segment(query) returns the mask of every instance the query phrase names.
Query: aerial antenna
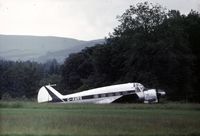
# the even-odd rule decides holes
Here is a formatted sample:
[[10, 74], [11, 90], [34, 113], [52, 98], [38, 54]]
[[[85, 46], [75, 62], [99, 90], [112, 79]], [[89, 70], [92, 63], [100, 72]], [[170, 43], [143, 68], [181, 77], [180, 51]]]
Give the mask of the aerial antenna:
[[49, 82], [49, 86], [56, 86], [56, 84], [50, 84]]

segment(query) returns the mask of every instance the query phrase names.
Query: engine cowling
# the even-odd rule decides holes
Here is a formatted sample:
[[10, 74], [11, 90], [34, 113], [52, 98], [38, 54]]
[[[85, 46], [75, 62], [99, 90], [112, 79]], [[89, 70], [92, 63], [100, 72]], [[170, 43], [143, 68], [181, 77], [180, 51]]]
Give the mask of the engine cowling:
[[144, 93], [144, 103], [157, 103], [158, 102], [158, 98], [156, 89], [147, 89], [149, 90], [145, 90]]

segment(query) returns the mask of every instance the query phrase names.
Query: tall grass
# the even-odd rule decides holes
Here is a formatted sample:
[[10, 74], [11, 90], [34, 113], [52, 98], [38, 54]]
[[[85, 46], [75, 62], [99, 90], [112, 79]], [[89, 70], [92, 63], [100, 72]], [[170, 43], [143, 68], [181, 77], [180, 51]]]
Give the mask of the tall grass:
[[34, 136], [45, 135], [55, 136], [59, 135], [62, 136], [66, 135], [73, 136], [91, 136], [96, 135], [103, 136], [101, 135], [110, 136], [133, 136], [131, 135], [140, 136], [166, 136], [170, 135], [179, 136], [190, 136], [188, 135], [199, 136], [200, 134], [200, 104], [173, 104], [175, 103], [161, 105], [163, 104], [148, 105], [140, 104], [118, 104], [104, 105], [82, 104], [38, 104], [33, 102], [29, 102], [25, 103], [21, 102], [13, 103], [15, 102], [1, 102], [0, 105], [1, 109], [0, 114], [0, 134], [9, 136], [14, 135], [29, 135]]

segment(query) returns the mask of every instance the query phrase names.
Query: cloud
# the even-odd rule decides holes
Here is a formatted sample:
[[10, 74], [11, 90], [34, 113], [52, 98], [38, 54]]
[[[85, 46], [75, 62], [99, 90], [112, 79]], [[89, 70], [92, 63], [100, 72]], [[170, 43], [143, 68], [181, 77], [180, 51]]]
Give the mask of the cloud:
[[[131, 4], [135, 4], [147, 0], [82, 0], [0, 0], [0, 15], [1, 21], [0, 30], [0, 34], [8, 34], [31, 35], [46, 35], [67, 37], [71, 37], [79, 39], [88, 40], [100, 38], [103, 38], [108, 35], [108, 33], [113, 31], [113, 30], [118, 24], [116, 17], [117, 15], [121, 15]], [[190, 2], [187, 0], [167, 0], [163, 1], [157, 0], [149, 0], [150, 2], [155, 3], [159, 3], [169, 9], [178, 9], [185, 13], [189, 12], [191, 8], [198, 10], [200, 5], [198, 0], [190, 0]]]

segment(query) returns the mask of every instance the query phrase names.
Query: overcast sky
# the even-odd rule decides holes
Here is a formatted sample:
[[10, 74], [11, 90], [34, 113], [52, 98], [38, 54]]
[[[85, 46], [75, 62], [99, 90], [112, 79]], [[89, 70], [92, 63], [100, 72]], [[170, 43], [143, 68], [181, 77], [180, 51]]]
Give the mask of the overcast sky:
[[[113, 31], [113, 30], [118, 24], [116, 17], [117, 15], [121, 15], [129, 6], [146, 0], [0, 0], [0, 34], [13, 35], [29, 35], [52, 36], [56, 36], [76, 38], [76, 39], [85, 40], [99, 39], [108, 36], [108, 33]], [[186, 14], [192, 9], [200, 11], [200, 0], [147, 0], [153, 3], [158, 3], [167, 8], [168, 9], [177, 9]]]

